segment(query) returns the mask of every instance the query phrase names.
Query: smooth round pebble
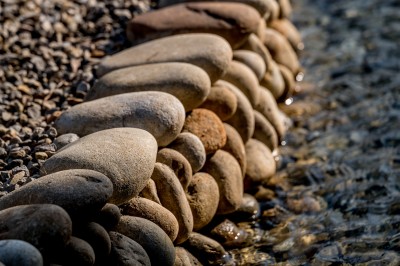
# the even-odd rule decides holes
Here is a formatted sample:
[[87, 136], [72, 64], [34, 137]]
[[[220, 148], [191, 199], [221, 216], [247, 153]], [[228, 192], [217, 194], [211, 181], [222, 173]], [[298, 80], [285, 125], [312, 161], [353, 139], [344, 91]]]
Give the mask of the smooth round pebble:
[[278, 100], [279, 102], [283, 102], [284, 101], [291, 96], [292, 96], [295, 90], [296, 82], [295, 78], [292, 72], [286, 67], [282, 65], [278, 65], [278, 67], [280, 71], [283, 78], [285, 84], [285, 88], [284, 92]]
[[252, 70], [254, 74], [255, 74], [259, 81], [263, 78], [266, 71], [266, 66], [264, 61], [262, 57], [258, 54], [252, 51], [246, 50], [235, 50], [233, 53], [233, 60], [234, 60], [241, 63], [245, 65]]
[[135, 197], [125, 204], [121, 206], [122, 212], [125, 215], [140, 217], [149, 220], [154, 223], [158, 225], [169, 237], [173, 242], [176, 238], [178, 234], [179, 226], [178, 222], [173, 213], [161, 205], [154, 202], [145, 198]]
[[132, 265], [139, 266], [152, 266], [149, 256], [141, 245], [132, 239], [120, 233], [114, 231], [109, 233], [110, 238], [111, 242], [111, 250], [110, 255], [105, 265], [132, 266]]
[[27, 242], [21, 240], [11, 239], [5, 240], [0, 240], [0, 260], [4, 265], [11, 266], [43, 266], [43, 259], [41, 253], [34, 246]]
[[161, 204], [157, 193], [157, 189], [155, 183], [152, 179], [149, 179], [149, 180], [145, 187], [139, 194], [140, 197], [145, 198], [159, 204]]
[[227, 134], [227, 140], [226, 145], [221, 149], [225, 151], [226, 151], [232, 155], [237, 161], [239, 164], [241, 168], [242, 175], [244, 178], [246, 166], [246, 156], [244, 144], [242, 139], [240, 135], [235, 128], [234, 128], [230, 125], [224, 122], [224, 126]]
[[153, 170], [157, 152], [157, 143], [153, 136], [149, 133], [141, 129], [133, 128], [114, 128], [97, 132], [86, 136], [60, 150], [44, 163], [41, 169], [42, 173], [49, 174], [68, 169], [74, 169], [78, 168], [95, 170], [107, 176], [111, 181], [113, 185], [113, 194], [109, 200], [110, 203], [121, 204], [138, 195], [147, 183]]
[[122, 215], [120, 211], [119, 207], [113, 204], [107, 203], [98, 213], [94, 219], [94, 220], [102, 226], [108, 231], [113, 230], [118, 223], [120, 218]]
[[[265, 64], [266, 71], [270, 70], [270, 62], [273, 60], [271, 55], [267, 48], [265, 47], [263, 43], [260, 39], [256, 34], [251, 34], [244, 45], [240, 47], [240, 50], [247, 50], [251, 51], [260, 55], [263, 60]], [[274, 0], [270, 0], [271, 1], [276, 1]], [[266, 0], [266, 1], [270, 1], [268, 0]]]
[[261, 142], [255, 139], [251, 139], [245, 144], [247, 162], [246, 173], [246, 178], [252, 182], [257, 183], [265, 181], [274, 175], [276, 171], [276, 163], [272, 154], [269, 148]]
[[279, 68], [275, 61], [272, 60], [270, 63], [270, 68], [265, 74], [263, 78], [260, 82], [260, 85], [268, 89], [273, 95], [275, 99], [280, 99], [285, 92], [285, 81]]
[[278, 147], [278, 137], [277, 133], [275, 129], [269, 121], [259, 112], [255, 110], [254, 109], [255, 125], [254, 135], [251, 137], [258, 140], [265, 144], [272, 152], [276, 150]]
[[179, 152], [187, 159], [190, 164], [192, 168], [193, 173], [199, 171], [203, 166], [206, 160], [206, 152], [203, 144], [201, 140], [195, 135], [191, 133], [187, 132], [181, 132], [177, 137], [167, 148], [173, 149]]
[[77, 134], [73, 133], [67, 133], [59, 136], [55, 139], [53, 143], [56, 145], [57, 149], [58, 150], [71, 143], [78, 140], [79, 138], [79, 136]]
[[200, 139], [204, 146], [206, 154], [211, 154], [215, 152], [224, 146], [226, 142], [226, 133], [222, 122], [216, 114], [211, 111], [206, 109], [199, 109], [194, 109], [191, 113], [187, 115], [183, 128], [182, 132], [189, 132], [195, 135]]
[[59, 262], [63, 265], [68, 265], [72, 266], [76, 265], [89, 266], [94, 265], [95, 261], [95, 254], [93, 248], [85, 241], [81, 239], [74, 236], [72, 236], [63, 251], [62, 259], [63, 260]]
[[229, 248], [237, 247], [239, 248], [245, 244], [249, 237], [248, 233], [244, 230], [240, 228], [234, 223], [231, 221], [227, 219], [226, 219], [216, 226], [211, 230], [211, 233], [214, 239], [215, 239], [225, 247], [231, 247]]
[[302, 43], [302, 39], [300, 33], [290, 20], [283, 18], [284, 19], [279, 19], [271, 21], [270, 25], [268, 26], [280, 33], [287, 39], [294, 50], [294, 51], [298, 53], [300, 51], [304, 48], [304, 44]]
[[150, 259], [152, 265], [158, 265], [173, 266], [175, 259], [175, 251], [173, 243], [163, 230], [151, 221], [142, 218], [129, 216], [122, 216], [118, 225], [116, 231], [127, 236], [135, 241], [142, 246], [148, 255]]
[[152, 134], [157, 141], [159, 146], [165, 146], [172, 142], [181, 131], [185, 117], [185, 110], [181, 102], [174, 96], [165, 92], [153, 91], [147, 91], [143, 92], [135, 92], [115, 95], [83, 103], [74, 106], [63, 113], [55, 122], [55, 126], [61, 134], [74, 132], [80, 136], [84, 136], [92, 133], [107, 129], [129, 127], [142, 129]]
[[218, 185], [214, 178], [210, 175], [202, 172], [197, 172], [193, 177], [192, 181], [189, 185], [187, 196], [188, 201], [193, 215], [194, 224], [193, 228], [196, 232], [207, 225], [212, 219], [216, 213], [219, 203], [219, 198], [220, 198]]

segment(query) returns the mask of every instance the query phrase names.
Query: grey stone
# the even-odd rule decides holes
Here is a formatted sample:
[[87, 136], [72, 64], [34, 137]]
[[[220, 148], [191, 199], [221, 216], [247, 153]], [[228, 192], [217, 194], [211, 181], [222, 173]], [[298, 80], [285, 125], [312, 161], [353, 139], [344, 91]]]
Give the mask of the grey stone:
[[136, 92], [116, 95], [107, 97], [76, 105], [63, 113], [55, 123], [55, 126], [60, 133], [68, 133], [73, 132], [81, 136], [84, 136], [102, 130], [121, 127], [129, 127], [140, 128], [149, 132], [156, 138], [158, 145], [163, 146], [167, 145], [174, 140], [181, 130], [185, 119], [185, 111], [183, 106], [177, 98], [169, 94], [162, 92], [149, 91], [145, 92]]
[[257, 183], [261, 182], [266, 181], [274, 175], [276, 171], [276, 163], [272, 154], [269, 148], [261, 142], [255, 139], [251, 139], [245, 144], [247, 162], [246, 171], [246, 178], [253, 183]]
[[79, 139], [79, 137], [77, 134], [73, 133], [69, 133], [58, 136], [53, 143], [55, 144], [58, 150], [67, 145]]
[[0, 240], [0, 261], [4, 263], [5, 265], [10, 266], [43, 266], [43, 259], [41, 253], [32, 245], [27, 242], [21, 240], [11, 239], [6, 240]]
[[228, 67], [232, 57], [232, 50], [228, 42], [218, 36], [210, 34], [183, 34], [175, 36], [166, 37], [145, 43], [125, 50], [103, 60], [98, 67], [97, 73], [100, 77], [109, 72], [114, 70], [131, 66], [153, 63], [170, 62], [186, 62], [197, 66], [206, 71], [209, 76], [212, 83], [222, 76]]
[[143, 130], [135, 128], [115, 128], [97, 132], [86, 136], [60, 150], [45, 162], [41, 170], [44, 174], [48, 174], [68, 169], [89, 169], [97, 171], [109, 177], [113, 185], [113, 194], [108, 202], [119, 204], [126, 202], [131, 198], [138, 195], [147, 183], [153, 170], [157, 152], [157, 145], [153, 136], [149, 133]]
[[94, 265], [95, 261], [95, 254], [93, 249], [90, 244], [83, 240], [74, 236], [72, 236], [63, 251], [62, 259], [63, 260], [59, 262], [63, 265], [72, 265], [70, 266], [76, 265], [89, 266]]
[[134, 265], [141, 266], [152, 266], [149, 256], [141, 245], [132, 239], [124, 235], [117, 232], [110, 232], [111, 246], [111, 251], [110, 255], [108, 259], [109, 265], [130, 266]]
[[189, 111], [199, 106], [206, 98], [210, 91], [210, 80], [206, 72], [202, 69], [192, 64], [172, 62], [170, 63], [162, 63], [136, 66], [115, 70], [103, 76], [97, 80], [86, 96], [85, 100], [92, 100], [118, 94], [143, 91], [162, 91], [173, 95], [181, 101], [186, 111]]

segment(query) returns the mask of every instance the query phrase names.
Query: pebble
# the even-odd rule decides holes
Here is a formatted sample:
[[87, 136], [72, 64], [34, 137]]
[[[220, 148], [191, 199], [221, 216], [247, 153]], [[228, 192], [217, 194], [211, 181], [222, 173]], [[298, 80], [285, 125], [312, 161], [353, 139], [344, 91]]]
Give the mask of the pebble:
[[216, 213], [219, 203], [219, 198], [220, 198], [218, 185], [214, 178], [210, 174], [199, 172], [194, 175], [192, 180], [189, 186], [187, 194], [187, 198], [192, 212], [194, 223], [193, 230], [198, 231], [209, 223], [212, 219]]
[[63, 265], [72, 265], [70, 266], [76, 265], [89, 266], [94, 265], [95, 261], [95, 254], [93, 248], [85, 241], [81, 239], [74, 236], [72, 236], [63, 251], [62, 259], [63, 260], [59, 262]]
[[32, 245], [27, 242], [21, 240], [11, 239], [5, 240], [0, 240], [0, 260], [4, 265], [11, 266], [43, 266], [43, 259], [41, 253]]
[[269, 148], [261, 142], [255, 139], [251, 139], [245, 144], [247, 162], [246, 171], [246, 179], [252, 182], [256, 183], [265, 181], [274, 175], [276, 171], [276, 163], [272, 154]]
[[159, 198], [162, 205], [164, 207], [174, 214], [177, 220], [179, 225], [179, 229], [178, 234], [175, 240], [175, 243], [179, 244], [184, 242], [193, 229], [193, 217], [185, 192], [182, 187], [178, 179], [171, 168], [166, 165], [160, 163], [156, 163], [154, 169], [153, 173], [151, 178], [153, 179], [156, 185], [158, 191], [163, 192], [158, 194]]
[[175, 256], [176, 254], [175, 262], [174, 266], [191, 266], [192, 264], [190, 259], [187, 253], [188, 253], [187, 250], [181, 247], [175, 247]]
[[135, 45], [148, 41], [167, 36], [185, 33], [206, 33], [218, 35], [227, 40], [233, 49], [237, 48], [245, 41], [249, 34], [257, 32], [258, 25], [261, 20], [259, 13], [253, 8], [247, 5], [239, 3], [223, 2], [192, 2], [178, 4], [149, 12], [136, 16], [128, 23], [127, 30], [127, 37]]
[[259, 112], [255, 110], [254, 109], [255, 127], [253, 136], [251, 137], [260, 141], [266, 145], [272, 152], [276, 150], [278, 147], [278, 137], [277, 133], [275, 129], [269, 121]]
[[147, 91], [162, 91], [174, 95], [183, 105], [186, 112], [198, 107], [206, 99], [211, 87], [210, 80], [206, 72], [197, 66], [186, 63], [169, 62], [171, 63], [162, 63], [136, 66], [115, 70], [103, 76], [95, 82], [93, 86], [89, 91], [85, 99], [87, 101], [114, 95], [132, 92]]
[[105, 59], [99, 64], [97, 71], [97, 76], [102, 76], [107, 73], [114, 70], [131, 66], [153, 63], [172, 62], [186, 62], [197, 66], [206, 71], [209, 76], [212, 83], [225, 73], [228, 67], [232, 57], [232, 50], [229, 44], [221, 37], [209, 34], [183, 34], [174, 36], [162, 38], [129, 48]]
[[86, 219], [102, 208], [113, 193], [113, 186], [109, 178], [102, 174], [93, 170], [77, 169], [62, 171], [47, 175], [35, 180], [8, 194], [0, 198], [0, 211], [17, 205], [36, 204], [54, 204], [59, 206], [66, 210], [72, 219]]
[[259, 99], [259, 83], [257, 78], [253, 71], [248, 67], [244, 64], [236, 61], [232, 61], [225, 75], [221, 77], [221, 79], [228, 82], [232, 84], [242, 91], [244, 95], [248, 98], [253, 107], [258, 103]]
[[264, 16], [264, 19], [268, 22], [270, 22], [279, 18], [280, 14], [280, 8], [278, 2], [275, 0], [265, 0], [266, 4], [268, 7], [269, 12], [267, 16]]
[[[246, 50], [251, 51], [260, 55], [263, 60], [264, 60], [266, 72], [270, 69], [270, 62], [273, 60], [271, 55], [267, 48], [265, 47], [263, 43], [260, 39], [256, 34], [251, 34], [248, 38], [245, 44], [244, 43], [240, 49], [241, 50]], [[274, 1], [276, 0], [272, 0], [270, 1]]]
[[193, 173], [197, 172], [203, 167], [206, 160], [206, 152], [203, 144], [201, 140], [195, 135], [191, 133], [187, 132], [181, 132], [177, 137], [167, 148], [173, 149], [179, 152], [187, 159], [191, 166]]
[[255, 109], [267, 118], [268, 121], [272, 124], [276, 131], [278, 135], [278, 139], [280, 142], [283, 138], [286, 132], [286, 128], [283, 120], [282, 117], [279, 112], [278, 106], [274, 97], [270, 91], [265, 88], [261, 87], [260, 94], [260, 100], [259, 105], [257, 105]]
[[263, 42], [266, 47], [270, 52], [274, 61], [285, 66], [296, 76], [299, 71], [300, 67], [298, 59], [296, 54], [287, 39], [278, 32], [271, 28], [269, 28], [264, 31], [264, 38]]
[[191, 113], [187, 115], [183, 128], [182, 132], [189, 132], [195, 135], [200, 139], [204, 146], [206, 154], [211, 154], [215, 152], [224, 146], [226, 142], [226, 133], [222, 122], [216, 114], [209, 110], [205, 109], [197, 108], [199, 109], [194, 109]]
[[236, 159], [239, 164], [241, 168], [242, 175], [244, 178], [246, 166], [246, 158], [245, 147], [242, 139], [240, 135], [236, 130], [236, 129], [226, 123], [224, 123], [225, 130], [227, 135], [227, 140], [226, 145], [221, 149], [228, 152]]
[[279, 18], [283, 19], [284, 18], [289, 18], [291, 16], [292, 12], [292, 8], [291, 4], [289, 0], [277, 0], [277, 2], [279, 6], [280, 9]]
[[102, 130], [120, 127], [129, 127], [140, 128], [149, 132], [155, 137], [159, 146], [165, 146], [172, 142], [181, 131], [185, 117], [185, 111], [183, 106], [177, 98], [169, 94], [162, 92], [148, 91], [146, 92], [136, 92], [116, 95], [87, 102], [74, 106], [63, 113], [55, 123], [55, 126], [60, 134], [69, 133], [74, 132], [80, 136], [84, 136]]
[[170, 167], [174, 172], [180, 182], [182, 187], [186, 191], [188, 186], [192, 179], [192, 172], [193, 174], [192, 168], [188, 160], [179, 152], [175, 150], [168, 148], [162, 148], [157, 154], [157, 162], [164, 164]]
[[120, 219], [122, 215], [120, 211], [119, 207], [113, 204], [107, 203], [100, 211], [94, 219], [94, 221], [98, 223], [108, 231], [114, 230]]
[[123, 215], [126, 215], [144, 218], [158, 225], [169, 237], [173, 242], [176, 238], [178, 233], [179, 228], [179, 224], [173, 213], [161, 205], [145, 198], [135, 197], [125, 204], [121, 206]]
[[66, 133], [68, 134], [63, 134], [59, 136], [55, 139], [53, 143], [57, 148], [57, 150], [59, 150], [65, 146], [73, 142], [78, 140], [79, 138], [79, 136], [77, 134], [73, 133]]
[[286, 67], [282, 65], [278, 65], [278, 67], [281, 73], [283, 80], [284, 80], [285, 88], [283, 93], [278, 99], [279, 102], [282, 102], [290, 97], [294, 94], [296, 85], [296, 81], [294, 76], [292, 72]]
[[[155, 183], [152, 179], [149, 179], [148, 183], [146, 185], [143, 190], [139, 193], [139, 196], [147, 199], [159, 204], [161, 204], [161, 203], [157, 194], [157, 189]], [[176, 175], [176, 172], [175, 173]]]
[[1, 233], [0, 240], [9, 239], [17, 239], [25, 241], [36, 247], [41, 253], [45, 259], [59, 252], [70, 239], [72, 231], [72, 223], [68, 214], [60, 206], [49, 204], [35, 204], [31, 205], [22, 205], [13, 207], [0, 211], [0, 229]]
[[240, 206], [230, 217], [232, 219], [239, 221], [239, 222], [247, 220], [253, 220], [259, 217], [260, 213], [260, 204], [255, 197], [250, 194], [246, 193], [244, 193], [242, 202]]
[[221, 121], [225, 121], [232, 117], [236, 111], [237, 105], [237, 100], [235, 95], [231, 91], [221, 84], [215, 83], [211, 88], [210, 92], [206, 100], [198, 107], [206, 109], [214, 112], [221, 120]]
[[[108, 259], [108, 265], [115, 265], [128, 266], [132, 265], [143, 266], [152, 266], [149, 256], [141, 245], [137, 243], [137, 242], [126, 236], [117, 232], [111, 231], [113, 232], [109, 232], [111, 243], [111, 250], [110, 255]], [[107, 263], [104, 264], [107, 265]]]
[[283, 19], [278, 19], [274, 20], [269, 23], [269, 27], [275, 30], [284, 36], [288, 41], [296, 53], [299, 53], [304, 47], [300, 33], [296, 28], [291, 21], [285, 18], [281, 18]]
[[68, 169], [77, 169], [75, 168], [90, 169], [102, 173], [110, 179], [113, 185], [113, 194], [109, 200], [110, 203], [122, 204], [138, 194], [144, 188], [152, 173], [156, 159], [157, 149], [157, 144], [153, 136], [149, 133], [143, 130], [134, 128], [115, 128], [97, 132], [83, 137], [67, 146], [59, 151], [44, 163], [41, 170], [45, 174], [49, 174]]
[[216, 226], [211, 230], [211, 233], [214, 239], [217, 239], [219, 243], [220, 243], [225, 247], [233, 248], [234, 247], [239, 247], [243, 245], [246, 241], [248, 237], [248, 235], [246, 231], [236, 226], [236, 224], [231, 221], [227, 219], [225, 219], [225, 220]]
[[275, 99], [279, 99], [280, 98], [284, 95], [285, 89], [285, 81], [277, 63], [275, 61], [271, 60], [269, 69], [265, 74], [263, 78], [260, 82], [260, 85], [264, 87], [270, 91], [273, 95]]
[[229, 119], [225, 122], [235, 128], [240, 135], [245, 144], [249, 138], [253, 135], [254, 131], [254, 120], [253, 109], [251, 104], [244, 94], [236, 87], [230, 83], [225, 81], [221, 80], [217, 83], [227, 87], [230, 91], [234, 93], [237, 99], [237, 108], [235, 114]]
[[173, 243], [163, 230], [151, 221], [142, 218], [129, 216], [122, 216], [120, 221], [117, 227], [117, 232], [123, 234], [132, 239], [141, 245], [149, 256], [152, 265], [158, 265], [173, 266], [175, 259], [175, 251]]
[[217, 214], [226, 214], [231, 213], [238, 209], [242, 201], [243, 193], [243, 180], [241, 171], [240, 166], [236, 160], [232, 155], [227, 152], [222, 150], [219, 150], [214, 154], [207, 160], [205, 165], [202, 170], [203, 171], [211, 175], [217, 182], [219, 189], [220, 198], [218, 207]]
[[266, 71], [266, 67], [265, 62], [262, 57], [258, 54], [254, 52], [247, 50], [235, 50], [233, 53], [233, 60], [234, 60], [241, 63], [245, 65], [252, 70], [258, 79], [260, 81], [264, 76]]

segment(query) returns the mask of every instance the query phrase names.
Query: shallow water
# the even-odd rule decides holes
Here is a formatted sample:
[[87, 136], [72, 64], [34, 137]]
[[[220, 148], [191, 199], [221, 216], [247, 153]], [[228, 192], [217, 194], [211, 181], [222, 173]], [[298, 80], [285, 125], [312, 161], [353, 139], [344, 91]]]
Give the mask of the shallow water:
[[294, 21], [301, 31], [306, 46], [301, 58], [305, 73], [304, 79], [300, 84], [302, 92], [295, 96], [292, 104], [280, 106], [293, 120], [293, 125], [286, 137], [285, 146], [281, 146], [280, 170], [276, 177], [262, 185], [276, 195], [276, 199], [263, 202], [260, 218], [251, 224], [241, 224], [254, 236], [249, 247], [229, 251], [240, 265], [400, 265], [400, 81], [400, 1], [354, 0], [349, 1], [301, 0], [295, 3]]

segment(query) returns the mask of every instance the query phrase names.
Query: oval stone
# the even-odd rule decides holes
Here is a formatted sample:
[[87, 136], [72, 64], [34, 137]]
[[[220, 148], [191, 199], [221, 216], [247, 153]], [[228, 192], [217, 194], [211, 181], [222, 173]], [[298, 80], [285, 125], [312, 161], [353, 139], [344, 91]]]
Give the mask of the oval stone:
[[277, 0], [278, 6], [279, 4], [280, 12], [280, 18], [289, 18], [291, 15], [292, 11], [292, 7], [290, 1], [291, 0]]
[[269, 25], [271, 28], [277, 31], [283, 35], [289, 42], [292, 47], [296, 53], [300, 52], [304, 47], [300, 33], [290, 20], [283, 18], [284, 19], [273, 20]]
[[111, 71], [122, 68], [138, 65], [166, 62], [186, 62], [197, 66], [203, 69], [209, 76], [212, 83], [222, 76], [228, 67], [232, 57], [232, 50], [228, 42], [222, 38], [218, 36], [210, 34], [183, 34], [179, 35], [166, 37], [135, 46], [113, 55], [103, 60], [98, 67], [97, 72], [97, 76], [102, 76]]
[[119, 207], [113, 204], [107, 203], [100, 211], [96, 216], [94, 220], [98, 223], [108, 231], [109, 231], [113, 230], [118, 223], [120, 218], [122, 215], [120, 211]]
[[72, 222], [67, 212], [57, 205], [47, 204], [33, 204], [31, 205], [22, 205], [13, 207], [0, 211], [0, 240], [9, 239], [17, 239], [25, 241], [33, 245], [41, 252], [44, 257], [55, 254], [64, 247], [71, 237], [72, 229]]
[[246, 164], [246, 157], [244, 144], [242, 139], [240, 135], [235, 128], [234, 128], [230, 125], [224, 122], [224, 126], [227, 134], [227, 140], [226, 145], [221, 149], [228, 152], [238, 161], [238, 162], [241, 168], [242, 174], [243, 178], [245, 174]]
[[182, 132], [189, 132], [195, 135], [200, 139], [204, 146], [206, 154], [211, 154], [215, 152], [224, 146], [226, 142], [226, 133], [222, 122], [216, 114], [209, 110], [205, 109], [197, 108], [187, 115], [183, 128]]
[[285, 82], [283, 78], [282, 74], [277, 64], [272, 60], [270, 63], [270, 68], [265, 74], [263, 78], [260, 82], [260, 85], [268, 89], [273, 95], [275, 99], [278, 99], [284, 94], [285, 90]]
[[220, 84], [216, 83], [211, 88], [210, 94], [208, 96], [205, 102], [198, 107], [213, 111], [221, 120], [221, 121], [225, 121], [232, 117], [236, 111], [237, 105], [237, 101], [236, 97], [229, 89], [224, 86]]
[[187, 198], [193, 215], [194, 225], [193, 229], [197, 231], [207, 225], [212, 219], [216, 213], [219, 203], [219, 190], [218, 185], [215, 180], [211, 175], [201, 172], [197, 172], [193, 177], [192, 181], [189, 185]]
[[243, 191], [243, 180], [241, 171], [240, 167], [238, 163], [232, 155], [227, 152], [222, 150], [218, 150], [213, 156], [208, 159], [205, 165], [202, 170], [203, 171], [210, 174], [217, 182], [219, 188], [220, 196], [219, 205], [217, 210], [217, 214], [226, 214], [234, 212], [240, 205], [242, 201]]
[[280, 8], [278, 2], [275, 0], [265, 0], [266, 4], [268, 7], [268, 9], [270, 12], [264, 16], [264, 19], [269, 23], [274, 20], [279, 19], [280, 13]]
[[[272, 57], [270, 53], [264, 45], [263, 43], [260, 39], [256, 34], [251, 34], [248, 38], [246, 42], [240, 49], [243, 50], [248, 50], [256, 53], [261, 56], [265, 64], [266, 71], [268, 71], [270, 67], [270, 62], [272, 61]], [[270, 1], [274, 1], [276, 0], [272, 0]]]
[[112, 231], [114, 232], [109, 232], [111, 243], [111, 250], [110, 255], [105, 265], [112, 265], [129, 266], [133, 265], [138, 266], [151, 266], [151, 262], [148, 255], [142, 246], [132, 239], [122, 234]]
[[152, 265], [158, 265], [173, 266], [175, 259], [175, 251], [173, 243], [163, 230], [151, 221], [138, 217], [126, 216], [122, 216], [120, 221], [117, 227], [117, 232], [118, 232], [132, 239], [141, 245], [149, 256]]
[[173, 213], [159, 204], [145, 198], [135, 197], [125, 204], [121, 206], [123, 214], [131, 216], [140, 217], [151, 221], [159, 226], [169, 237], [173, 242], [176, 238], [178, 233], [179, 227], [178, 222]]
[[109, 96], [131, 92], [148, 91], [162, 91], [173, 95], [181, 101], [186, 111], [189, 111], [199, 106], [206, 98], [210, 91], [211, 84], [207, 73], [202, 69], [192, 64], [172, 62], [170, 63], [162, 63], [136, 66], [115, 70], [103, 76], [98, 80], [95, 83], [88, 93], [85, 99], [88, 101]]
[[171, 168], [166, 165], [160, 163], [156, 163], [154, 169], [153, 173], [151, 178], [155, 181], [157, 188], [160, 193], [158, 195], [160, 199], [162, 206], [169, 210], [169, 211], [173, 213], [177, 220], [179, 225], [179, 229], [178, 234], [175, 240], [175, 243], [179, 244], [185, 241], [193, 229], [193, 216], [185, 193], [178, 179]]
[[115, 128], [97, 132], [83, 137], [60, 150], [43, 164], [41, 171], [45, 174], [48, 174], [68, 169], [89, 169], [97, 171], [107, 176], [111, 181], [113, 185], [113, 194], [108, 201], [117, 205], [127, 201], [138, 194], [144, 188], [152, 173], [156, 159], [157, 149], [157, 144], [153, 136], [149, 133], [143, 130], [134, 128]]
[[281, 102], [292, 96], [295, 90], [296, 83], [295, 78], [293, 74], [289, 69], [282, 65], [278, 65], [280, 71], [285, 85], [285, 89], [283, 93], [279, 99], [278, 97], [278, 101]]
[[79, 169], [61, 171], [47, 175], [35, 180], [8, 194], [0, 198], [0, 210], [19, 205], [36, 204], [54, 204], [60, 206], [66, 210], [73, 220], [78, 219], [85, 219], [91, 217], [103, 207], [111, 196], [113, 192], [113, 186], [109, 178], [102, 174], [93, 170]]
[[32, 245], [27, 242], [21, 240], [11, 239], [6, 240], [0, 240], [0, 261], [8, 266], [43, 266], [43, 259], [41, 253]]
[[139, 196], [147, 199], [159, 204], [161, 204], [157, 193], [157, 189], [155, 183], [152, 179], [149, 179], [148, 183], [146, 185], [143, 190], [139, 193]]
[[244, 143], [253, 135], [254, 129], [254, 120], [253, 109], [250, 102], [242, 92], [237, 88], [233, 85], [228, 82], [222, 81], [218, 81], [218, 84], [221, 84], [227, 87], [230, 91], [234, 93], [237, 98], [237, 108], [235, 114], [229, 119], [225, 122], [233, 126], [237, 130], [241, 137]]
[[192, 168], [193, 173], [199, 171], [203, 166], [206, 160], [206, 152], [203, 144], [199, 138], [195, 135], [191, 133], [187, 132], [182, 132], [168, 147], [175, 150], [179, 152], [187, 159], [190, 164]]
[[235, 50], [233, 54], [233, 60], [234, 60], [241, 63], [245, 65], [252, 70], [258, 79], [259, 81], [263, 78], [266, 71], [266, 66], [264, 61], [262, 57], [258, 54], [254, 52], [247, 50]]
[[95, 259], [95, 254], [93, 249], [90, 244], [83, 240], [74, 236], [72, 236], [63, 251], [62, 257], [62, 261], [59, 262], [65, 265], [78, 265], [87, 266], [94, 265]]
[[236, 61], [232, 61], [225, 75], [220, 78], [232, 84], [242, 91], [254, 107], [258, 103], [259, 99], [259, 83], [257, 78], [253, 71], [248, 67], [244, 64]]
[[151, 133], [155, 138], [159, 146], [165, 146], [172, 142], [181, 131], [185, 117], [185, 111], [183, 106], [177, 98], [167, 93], [161, 92], [150, 91], [146, 92], [137, 92], [115, 95], [79, 104], [74, 106], [63, 113], [55, 122], [55, 126], [61, 134], [73, 132], [81, 136], [84, 136], [102, 130], [121, 127], [130, 127], [143, 129]]
[[254, 109], [255, 124], [255, 128], [254, 133], [252, 138], [256, 139], [260, 141], [266, 145], [271, 151], [275, 151], [277, 149], [278, 145], [278, 136], [275, 129], [269, 121], [262, 114], [255, 110]]
[[269, 148], [261, 142], [254, 139], [250, 139], [245, 146], [247, 159], [246, 176], [247, 179], [254, 183], [257, 183], [265, 181], [274, 175], [276, 171], [276, 163], [272, 154]]
[[219, 35], [225, 39], [234, 49], [240, 46], [245, 40], [249, 34], [257, 32], [258, 25], [261, 18], [258, 12], [253, 8], [247, 5], [239, 3], [223, 2], [203, 2], [193, 3], [178, 4], [152, 11], [135, 16], [128, 24], [127, 29], [127, 34], [128, 38], [133, 44], [137, 44], [167, 36], [185, 33], [207, 33]]

